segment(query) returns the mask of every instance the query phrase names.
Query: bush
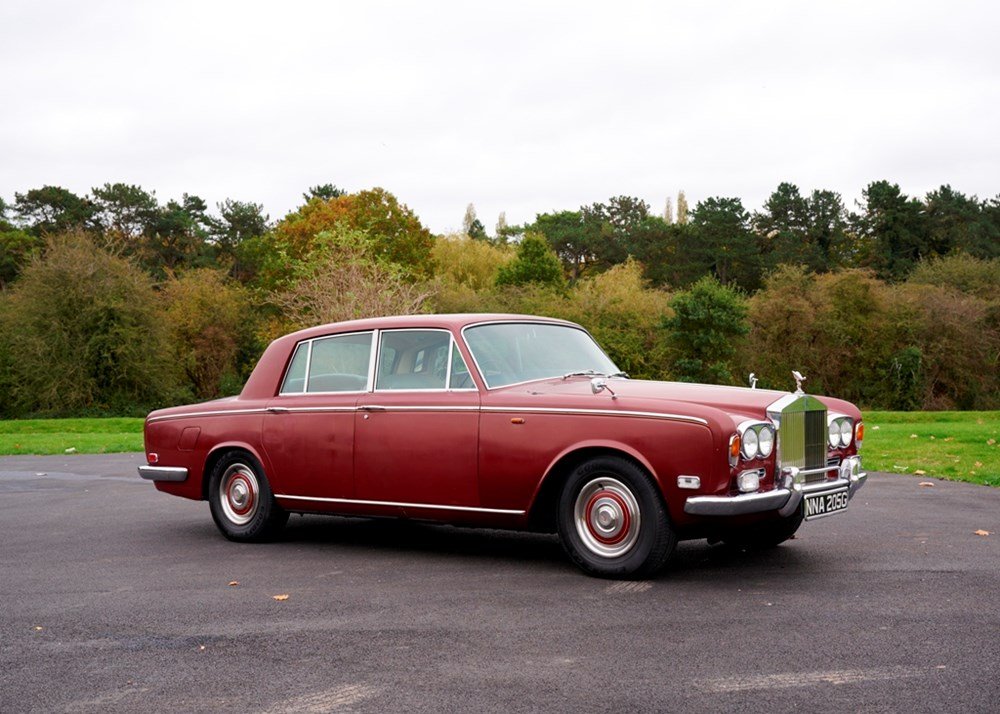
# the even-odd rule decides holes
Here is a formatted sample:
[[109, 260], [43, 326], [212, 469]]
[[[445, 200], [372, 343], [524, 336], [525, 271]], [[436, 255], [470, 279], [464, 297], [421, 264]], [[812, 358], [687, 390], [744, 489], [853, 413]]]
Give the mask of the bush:
[[744, 336], [749, 332], [746, 301], [739, 292], [721, 284], [713, 277], [704, 277], [693, 285], [689, 291], [676, 294], [670, 302], [675, 314], [663, 322], [669, 332], [673, 355], [673, 365], [675, 376], [682, 381], [721, 384], [732, 383], [731, 363]]
[[541, 234], [527, 233], [518, 247], [516, 258], [499, 269], [496, 279], [497, 286], [510, 285], [524, 285], [533, 283], [561, 290], [566, 285], [560, 260]]
[[952, 289], [987, 300], [1000, 301], [1000, 259], [986, 260], [963, 254], [955, 254], [947, 257], [922, 261], [909, 277], [908, 282], [914, 284], [932, 285]]
[[176, 394], [177, 382], [166, 324], [149, 276], [131, 262], [98, 249], [84, 234], [69, 234], [49, 238], [44, 255], [31, 261], [5, 299], [0, 315], [0, 360], [6, 360], [2, 375], [5, 395], [2, 408], [6, 416], [33, 414], [64, 415], [110, 411], [118, 414], [139, 413], [168, 401]]

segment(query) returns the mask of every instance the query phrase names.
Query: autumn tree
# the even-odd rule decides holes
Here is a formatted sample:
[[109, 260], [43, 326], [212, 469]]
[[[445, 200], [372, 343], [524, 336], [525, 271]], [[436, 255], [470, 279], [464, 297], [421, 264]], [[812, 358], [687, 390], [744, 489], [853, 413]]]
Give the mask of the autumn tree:
[[682, 190], [678, 192], [677, 205], [677, 214], [676, 223], [683, 225], [688, 223], [688, 203], [684, 191]]

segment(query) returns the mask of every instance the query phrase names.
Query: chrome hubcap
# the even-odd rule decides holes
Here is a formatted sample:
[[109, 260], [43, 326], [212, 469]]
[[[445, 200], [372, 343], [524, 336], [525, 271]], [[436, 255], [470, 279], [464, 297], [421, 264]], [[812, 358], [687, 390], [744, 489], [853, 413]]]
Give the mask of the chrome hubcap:
[[610, 477], [601, 477], [588, 482], [581, 490], [577, 497], [574, 508], [574, 517], [577, 533], [589, 551], [601, 557], [614, 558], [625, 554], [633, 547], [638, 537], [640, 524], [639, 506], [633, 494], [622, 482]]
[[244, 525], [252, 520], [257, 510], [259, 499], [259, 487], [256, 475], [246, 464], [236, 463], [227, 468], [220, 482], [220, 501], [223, 512], [227, 519], [236, 525]]

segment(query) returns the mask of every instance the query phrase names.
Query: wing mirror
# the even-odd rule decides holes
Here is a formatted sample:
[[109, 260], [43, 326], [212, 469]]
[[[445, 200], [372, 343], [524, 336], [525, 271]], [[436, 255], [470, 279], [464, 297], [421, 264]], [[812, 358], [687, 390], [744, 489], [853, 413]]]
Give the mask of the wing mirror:
[[606, 389], [611, 395], [612, 399], [617, 399], [616, 395], [607, 384], [606, 379], [600, 377], [596, 377], [591, 379], [590, 383], [592, 391], [595, 395]]

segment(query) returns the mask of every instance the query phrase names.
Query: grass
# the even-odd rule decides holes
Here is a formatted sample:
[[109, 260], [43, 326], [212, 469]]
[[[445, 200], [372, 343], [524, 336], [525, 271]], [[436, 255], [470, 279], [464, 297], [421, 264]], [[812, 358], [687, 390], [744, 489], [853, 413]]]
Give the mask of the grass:
[[39, 454], [63, 454], [69, 449], [75, 449], [75, 453], [100, 453], [139, 452], [143, 450], [143, 418], [80, 418], [76, 419], [45, 419], [0, 421], [0, 455]]
[[[868, 470], [914, 474], [1000, 486], [1000, 412], [873, 412], [864, 413], [866, 430], [862, 453], [864, 466]], [[56, 419], [0, 421], [0, 455], [25, 454], [61, 454], [72, 448], [77, 453], [139, 452], [143, 449], [141, 418], [109, 418], [105, 419]]]
[[864, 412], [865, 438], [861, 452], [865, 470], [912, 474], [1000, 486], [1000, 412], [873, 412]]

